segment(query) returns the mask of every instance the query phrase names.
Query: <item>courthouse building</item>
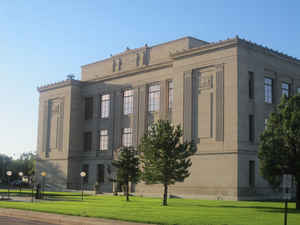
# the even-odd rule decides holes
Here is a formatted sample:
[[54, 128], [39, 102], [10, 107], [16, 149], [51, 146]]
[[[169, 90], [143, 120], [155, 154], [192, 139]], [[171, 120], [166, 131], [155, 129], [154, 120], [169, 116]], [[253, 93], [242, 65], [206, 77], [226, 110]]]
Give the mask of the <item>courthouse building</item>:
[[[122, 146], [137, 146], [148, 125], [159, 119], [169, 119], [174, 125], [181, 124], [185, 139], [195, 141], [197, 145], [197, 152], [192, 158], [191, 175], [184, 182], [170, 186], [170, 194], [178, 196], [218, 199], [261, 199], [275, 196], [266, 182], [259, 174], [259, 162], [257, 156], [260, 133], [264, 130], [266, 119], [283, 94], [291, 95], [300, 90], [300, 60], [237, 37], [214, 43], [210, 43], [190, 37], [186, 37], [154, 46], [145, 46], [135, 49], [129, 49], [103, 60], [82, 66], [81, 79], [76, 81], [71, 75], [64, 81], [39, 87], [40, 96], [39, 105], [38, 145], [37, 175], [42, 171], [47, 172], [47, 183], [65, 188], [80, 188], [80, 171], [87, 171], [85, 181], [90, 189], [97, 182], [101, 183], [102, 191], [111, 192], [113, 187], [111, 180], [114, 175], [114, 169], [111, 164], [117, 150]], [[156, 195], [161, 193], [162, 189], [160, 185], [147, 185], [140, 183], [131, 189], [138, 195]]]

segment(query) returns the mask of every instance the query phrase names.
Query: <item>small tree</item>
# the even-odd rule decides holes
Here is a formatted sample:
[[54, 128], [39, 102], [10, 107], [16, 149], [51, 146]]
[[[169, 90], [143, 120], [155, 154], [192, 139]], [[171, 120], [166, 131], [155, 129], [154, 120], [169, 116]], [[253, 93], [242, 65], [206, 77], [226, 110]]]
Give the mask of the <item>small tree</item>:
[[299, 95], [288, 98], [286, 97], [282, 98], [280, 103], [277, 107], [274, 112], [272, 112], [268, 120], [266, 128], [260, 137], [260, 143], [258, 156], [260, 160], [260, 169], [263, 176], [274, 188], [278, 187], [280, 185], [283, 174], [290, 174], [295, 178], [297, 187], [296, 200], [296, 208], [300, 210], [300, 95]]
[[159, 120], [158, 122], [152, 125], [148, 132], [146, 132], [139, 147], [141, 154], [143, 169], [143, 178], [146, 184], [162, 183], [164, 187], [163, 204], [165, 207], [167, 204], [168, 186], [177, 182], [183, 182], [190, 174], [188, 169], [192, 164], [190, 157], [196, 152], [196, 148], [193, 142], [181, 141], [183, 134], [181, 127], [179, 125], [175, 128], [169, 121]]
[[126, 202], [127, 201], [129, 201], [129, 183], [130, 181], [133, 185], [139, 182], [141, 173], [140, 171], [139, 164], [140, 163], [137, 152], [133, 147], [122, 147], [120, 151], [119, 157], [118, 160], [114, 160], [112, 163], [113, 166], [117, 168], [117, 172], [116, 181], [118, 182], [125, 187]]

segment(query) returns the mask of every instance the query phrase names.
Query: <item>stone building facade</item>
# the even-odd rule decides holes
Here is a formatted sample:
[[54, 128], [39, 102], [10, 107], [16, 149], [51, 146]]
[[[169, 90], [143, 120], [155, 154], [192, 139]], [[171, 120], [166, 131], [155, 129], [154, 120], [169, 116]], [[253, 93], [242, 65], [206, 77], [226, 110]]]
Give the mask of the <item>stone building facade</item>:
[[[259, 174], [259, 164], [257, 156], [259, 135], [263, 130], [268, 115], [279, 101], [282, 94], [293, 94], [300, 90], [300, 60], [236, 37], [215, 43], [210, 43], [190, 37], [185, 37], [180, 39], [153, 46], [147, 46], [122, 52], [107, 59], [82, 66], [81, 80], [75, 80], [71, 77], [64, 81], [37, 88], [40, 93], [39, 109], [37, 174], [46, 170], [48, 183], [65, 188], [78, 188], [80, 184], [80, 171], [84, 170], [89, 174], [85, 179], [91, 189], [95, 182], [100, 182], [103, 191], [112, 192], [113, 185], [110, 180], [114, 173], [111, 163], [115, 151], [123, 145], [137, 146], [149, 124], [159, 119], [169, 119], [174, 124], [181, 124], [184, 130], [184, 135], [187, 140], [196, 140], [197, 152], [192, 158], [191, 176], [183, 182], [170, 187], [170, 193], [177, 196], [196, 197], [214, 199], [260, 199], [274, 196], [267, 183]], [[147, 195], [161, 194], [161, 185], [146, 185], [142, 183], [132, 188], [136, 194]]]

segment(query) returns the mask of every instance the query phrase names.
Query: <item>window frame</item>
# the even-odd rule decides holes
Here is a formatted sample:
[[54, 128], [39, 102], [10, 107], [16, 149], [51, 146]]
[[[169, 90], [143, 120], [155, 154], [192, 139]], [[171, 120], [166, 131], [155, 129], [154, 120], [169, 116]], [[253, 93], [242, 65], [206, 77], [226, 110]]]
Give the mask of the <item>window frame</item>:
[[[101, 94], [100, 97], [100, 117], [101, 119], [105, 119], [109, 118], [110, 114], [110, 102], [111, 98], [110, 94], [106, 93], [107, 94]], [[106, 96], [108, 96], [108, 98], [106, 99], [102, 99]]]
[[[160, 108], [160, 97], [161, 87], [160, 82], [156, 82], [151, 84], [148, 86], [148, 112], [152, 112], [151, 113], [155, 112], [159, 112]], [[155, 87], [158, 87], [158, 89], [155, 89]], [[150, 90], [153, 88], [155, 90]]]
[[[129, 115], [133, 113], [133, 104], [134, 90], [132, 89], [127, 89], [123, 91], [123, 115]], [[130, 92], [130, 94], [126, 95], [127, 92]]]
[[85, 109], [84, 107], [85, 112], [84, 117], [85, 115], [85, 120], [89, 120], [93, 118], [93, 108], [94, 100], [92, 96], [88, 96], [90, 97], [86, 97], [85, 96], [84, 101], [85, 106], [84, 104]]
[[[105, 164], [97, 164], [97, 179], [96, 179], [99, 184], [104, 183], [105, 181]], [[103, 173], [103, 176], [100, 176], [100, 171], [104, 172]]]
[[249, 168], [248, 167], [249, 173], [249, 186], [250, 188], [254, 188], [255, 186], [256, 180], [255, 182], [256, 172], [256, 165], [255, 160], [249, 160], [248, 166]]
[[168, 95], [168, 112], [172, 112], [173, 111], [174, 103], [174, 82], [173, 80], [169, 80], [167, 81]]
[[248, 118], [249, 128], [249, 140], [252, 144], [255, 140], [255, 123], [254, 116], [253, 114], [249, 114]]
[[254, 99], [254, 72], [250, 71], [248, 71], [248, 95], [249, 99]]
[[123, 128], [122, 131], [122, 140], [121, 140], [123, 148], [124, 147], [129, 147], [133, 146], [133, 135], [132, 128], [128, 127], [130, 128]]
[[101, 151], [107, 151], [109, 148], [109, 137], [108, 130], [106, 129], [101, 129], [99, 132], [99, 145], [98, 150]]
[[[291, 93], [291, 87], [290, 83], [286, 82], [282, 81], [284, 82], [281, 82], [281, 96], [282, 96], [286, 95], [288, 97], [290, 97]], [[287, 95], [286, 94], [285, 92], [287, 91]]]
[[[264, 80], [264, 102], [268, 104], [273, 104], [274, 96], [273, 90], [274, 82], [273, 78], [270, 77], [266, 77], [265, 75]], [[271, 83], [267, 83], [266, 81], [271, 81]]]
[[83, 134], [83, 147], [84, 152], [88, 152], [92, 151], [92, 140], [93, 142], [92, 138], [93, 140], [92, 136], [92, 132], [90, 131], [85, 131]]

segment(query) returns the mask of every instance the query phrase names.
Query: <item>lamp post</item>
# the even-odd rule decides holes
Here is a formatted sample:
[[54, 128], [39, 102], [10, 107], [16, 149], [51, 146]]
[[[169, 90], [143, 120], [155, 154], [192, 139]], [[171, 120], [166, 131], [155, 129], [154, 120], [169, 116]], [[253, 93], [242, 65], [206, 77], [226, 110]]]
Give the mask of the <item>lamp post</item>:
[[31, 192], [32, 196], [32, 203], [34, 200], [34, 178], [32, 177], [31, 176], [30, 180], [32, 191], [31, 189], [32, 194]]
[[45, 187], [45, 179], [47, 174], [44, 170], [42, 173], [41, 171], [42, 181], [42, 191], [43, 195], [42, 193], [43, 199], [44, 197], [45, 193], [44, 195]]
[[292, 176], [288, 174], [284, 174], [283, 177], [282, 183], [283, 191], [283, 198], [285, 202], [284, 219], [284, 225], [287, 225], [288, 209], [288, 202], [291, 198], [291, 192], [290, 190], [292, 186]]
[[82, 198], [83, 201], [83, 191], [84, 193], [83, 188], [83, 182], [85, 175], [86, 177], [86, 172], [82, 171], [80, 174], [81, 178], [81, 184]]
[[22, 185], [23, 179], [22, 181], [23, 176], [23, 172], [19, 172], [18, 175], [20, 176], [21, 180], [19, 188], [20, 193], [21, 191]]
[[8, 200], [10, 196], [10, 176], [12, 176], [12, 171], [7, 171], [6, 174], [8, 178]]

